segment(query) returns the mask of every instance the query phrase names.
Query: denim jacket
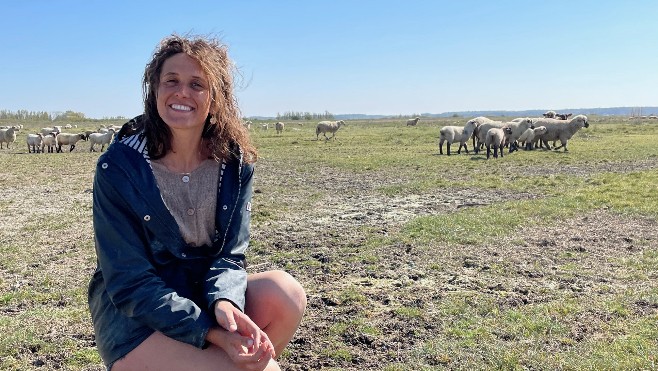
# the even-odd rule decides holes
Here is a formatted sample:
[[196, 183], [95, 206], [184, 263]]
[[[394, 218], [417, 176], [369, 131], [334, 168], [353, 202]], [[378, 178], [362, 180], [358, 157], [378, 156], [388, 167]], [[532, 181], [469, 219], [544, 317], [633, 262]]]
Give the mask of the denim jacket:
[[163, 201], [151, 168], [143, 132], [122, 136], [129, 121], [120, 132], [106, 152], [100, 156], [97, 164], [93, 189], [93, 220], [97, 261], [97, 268], [89, 284], [88, 299], [99, 352], [108, 367], [132, 350], [156, 330], [172, 338], [199, 347], [205, 346], [205, 337], [210, 327], [216, 325], [212, 306], [217, 299], [228, 300], [244, 312], [247, 275], [245, 268], [245, 251], [248, 245], [252, 188], [253, 165], [243, 163], [242, 157], [221, 163], [217, 200], [215, 230], [212, 246], [188, 246], [182, 236], [176, 222]]

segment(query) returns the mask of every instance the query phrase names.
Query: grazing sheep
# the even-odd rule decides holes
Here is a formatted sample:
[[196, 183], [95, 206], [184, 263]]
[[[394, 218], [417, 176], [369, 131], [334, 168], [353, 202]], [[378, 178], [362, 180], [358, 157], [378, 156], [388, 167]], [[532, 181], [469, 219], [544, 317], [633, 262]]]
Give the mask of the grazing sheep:
[[[332, 138], [336, 139], [335, 138], [335, 134], [341, 126], [345, 125], [345, 123], [342, 119], [338, 121], [322, 121], [317, 124], [316, 131], [316, 140], [319, 140], [319, 134], [322, 133], [327, 141]], [[332, 133], [331, 138], [328, 138], [326, 133]]]
[[37, 153], [42, 152], [43, 135], [40, 133], [36, 133], [38, 134], [28, 134], [26, 138], [27, 145], [28, 149], [28, 153]]
[[269, 123], [263, 123], [265, 124], [261, 124], [261, 128], [264, 130], [268, 130], [269, 128]]
[[512, 134], [512, 129], [506, 126], [501, 128], [493, 127], [488, 130], [485, 139], [485, 143], [487, 150], [487, 159], [491, 158], [490, 157], [491, 149], [493, 146], [493, 154], [494, 158], [498, 158], [498, 149], [500, 152], [500, 157], [503, 158], [503, 146], [505, 142], [507, 137]]
[[74, 134], [70, 133], [60, 133], [56, 136], [57, 146], [56, 152], [59, 153], [63, 152], [61, 147], [64, 145], [70, 145], [70, 152], [72, 152], [75, 147], [76, 143], [80, 140], [85, 140], [85, 133]]
[[547, 112], [543, 114], [544, 118], [555, 118], [556, 116], [556, 112], [554, 111], [547, 111]]
[[276, 132], [277, 134], [281, 134], [283, 132], [285, 125], [283, 122], [276, 122], [275, 125]]
[[15, 142], [16, 140], [16, 133], [19, 129], [15, 127], [9, 127], [11, 128], [4, 129], [0, 129], [0, 149], [3, 149], [4, 143], [7, 143], [7, 149], [10, 149], [10, 144]]
[[545, 145], [548, 150], [552, 149], [548, 143], [550, 141], [555, 141], [560, 140], [561, 145], [553, 149], [557, 150], [563, 147], [565, 152], [567, 152], [567, 142], [577, 131], [584, 127], [589, 127], [588, 118], [584, 115], [578, 115], [567, 121], [554, 119], [540, 119], [534, 124], [538, 126], [545, 126], [548, 130], [542, 135], [535, 135], [535, 142], [541, 141], [541, 145]]
[[103, 152], [104, 146], [107, 145], [109, 146], [113, 138], [115, 133], [115, 129], [109, 128], [107, 133], [91, 133], [88, 138], [90, 142], [90, 152], [95, 151], [94, 146], [95, 144], [99, 144], [101, 146], [100, 151]]
[[45, 150], [46, 145], [48, 148], [48, 153], [53, 153], [57, 146], [57, 140], [56, 138], [59, 133], [55, 132], [52, 132], [46, 135], [43, 135], [42, 142], [41, 150], [42, 154]]
[[529, 128], [518, 138], [518, 142], [524, 144], [525, 150], [533, 150], [533, 143], [535, 136], [537, 136], [545, 134], [547, 130], [545, 126], [538, 126], [533, 129]]
[[451, 155], [451, 144], [455, 142], [460, 142], [457, 153], [460, 154], [461, 148], [463, 147], [468, 155], [467, 143], [468, 139], [472, 136], [477, 124], [474, 120], [469, 120], [464, 127], [456, 126], [445, 126], [440, 129], [440, 135], [439, 146], [440, 154], [443, 154], [443, 143], [447, 141], [447, 155]]
[[415, 118], [407, 120], [406, 125], [409, 126], [416, 126], [418, 122], [420, 119], [420, 117], [415, 117]]
[[70, 129], [74, 127], [70, 124], [67, 124], [62, 127], [65, 129]]
[[568, 113], [564, 114], [557, 113], [555, 117], [557, 119], [563, 120], [567, 120], [568, 118], [572, 116], [572, 113]]
[[250, 121], [246, 121], [244, 122], [243, 123], [244, 127], [248, 129], [246, 130], [251, 130], [251, 128], [252, 122]]

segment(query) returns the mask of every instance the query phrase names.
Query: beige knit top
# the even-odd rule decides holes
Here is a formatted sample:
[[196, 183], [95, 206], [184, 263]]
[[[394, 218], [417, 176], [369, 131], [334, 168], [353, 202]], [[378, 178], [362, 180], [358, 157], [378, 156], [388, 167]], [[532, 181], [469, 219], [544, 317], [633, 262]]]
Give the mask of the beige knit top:
[[215, 232], [215, 218], [220, 164], [215, 160], [207, 159], [197, 168], [190, 173], [182, 173], [172, 172], [156, 159], [151, 161], [153, 171], [164, 202], [174, 218], [185, 241], [192, 246], [210, 245]]

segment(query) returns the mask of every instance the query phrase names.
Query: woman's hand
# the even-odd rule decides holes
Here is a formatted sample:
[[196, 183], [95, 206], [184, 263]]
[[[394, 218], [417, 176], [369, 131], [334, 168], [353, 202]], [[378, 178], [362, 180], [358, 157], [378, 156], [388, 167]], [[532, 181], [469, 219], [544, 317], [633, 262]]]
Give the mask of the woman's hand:
[[250, 318], [235, 307], [228, 301], [220, 300], [215, 303], [214, 308], [215, 316], [218, 323], [226, 331], [220, 340], [221, 344], [214, 342], [210, 335], [208, 340], [223, 348], [235, 362], [240, 364], [256, 362], [260, 364], [260, 361], [265, 360], [265, 365], [271, 358], [275, 357], [274, 347], [265, 332], [260, 329]]
[[216, 327], [210, 329], [206, 337], [206, 340], [223, 349], [232, 361], [241, 368], [248, 370], [262, 370], [266, 367], [268, 363], [273, 357], [273, 352], [272, 348], [268, 348], [265, 344], [261, 343], [262, 347], [255, 347], [253, 339], [249, 337], [243, 336], [235, 332], [229, 332], [220, 327]]

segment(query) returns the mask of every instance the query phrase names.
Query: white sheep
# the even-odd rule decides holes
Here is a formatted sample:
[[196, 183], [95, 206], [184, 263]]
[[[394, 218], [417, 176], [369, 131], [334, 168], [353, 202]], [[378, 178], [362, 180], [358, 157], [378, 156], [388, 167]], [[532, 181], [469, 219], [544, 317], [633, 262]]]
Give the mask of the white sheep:
[[440, 154], [443, 154], [443, 143], [447, 141], [447, 155], [451, 155], [451, 144], [455, 142], [460, 142], [457, 153], [460, 154], [462, 146], [468, 154], [467, 144], [468, 140], [472, 135], [476, 127], [477, 123], [473, 120], [469, 120], [464, 127], [456, 126], [445, 126], [440, 129], [440, 135], [439, 146]]
[[530, 118], [520, 118], [504, 124], [512, 129], [512, 132], [505, 141], [509, 144], [509, 151], [510, 153], [516, 150], [518, 150], [518, 146], [517, 142], [519, 138], [526, 130], [530, 129], [534, 129], [534, 120]]
[[[339, 128], [346, 124], [342, 119], [338, 121], [322, 121], [317, 124], [316, 129], [316, 140], [319, 140], [319, 134], [322, 133], [327, 141], [330, 139], [335, 137], [335, 135]], [[328, 138], [326, 133], [332, 133], [331, 138]]]
[[10, 149], [10, 144], [15, 142], [16, 140], [16, 133], [19, 129], [15, 127], [11, 127], [6, 129], [0, 129], [0, 149], [4, 148], [4, 143], [7, 143], [7, 149]]
[[38, 134], [28, 134], [26, 138], [26, 141], [28, 149], [28, 153], [37, 153], [42, 152], [43, 135], [40, 133], [36, 133]]
[[59, 133], [55, 132], [52, 132], [46, 135], [43, 135], [42, 141], [41, 152], [45, 152], [45, 147], [48, 147], [48, 153], [53, 153], [57, 146], [57, 140], [56, 138]]
[[507, 137], [512, 134], [512, 129], [506, 126], [501, 128], [493, 127], [488, 130], [485, 139], [485, 143], [487, 150], [487, 159], [491, 158], [490, 157], [491, 149], [493, 146], [493, 154], [494, 158], [498, 158], [498, 149], [500, 152], [500, 157], [503, 158], [503, 146], [505, 142]]
[[261, 128], [264, 130], [268, 130], [269, 128], [269, 123], [263, 123], [265, 124], [261, 124]]
[[406, 123], [407, 126], [416, 126], [418, 122], [420, 119], [420, 117], [416, 117], [412, 119], [408, 119]]
[[94, 146], [95, 144], [99, 144], [101, 146], [100, 151], [103, 151], [105, 145], [110, 145], [114, 136], [115, 132], [114, 128], [109, 128], [107, 133], [91, 133], [88, 138], [90, 145], [90, 152], [95, 151]]
[[59, 126], [55, 126], [53, 127], [46, 127], [41, 129], [41, 132], [44, 136], [54, 132], [55, 133], [60, 133], [61, 131], [61, 127]]
[[243, 122], [244, 127], [248, 130], [252, 130], [251, 129], [252, 122], [250, 121], [247, 121]]
[[283, 132], [285, 125], [283, 122], [276, 122], [275, 125], [276, 132], [277, 134], [281, 134]]
[[542, 114], [544, 118], [555, 118], [556, 116], [556, 112], [554, 111], [547, 111], [546, 113]]
[[85, 140], [86, 137], [84, 133], [75, 134], [71, 133], [60, 133], [56, 136], [57, 146], [56, 152], [60, 153], [64, 151], [62, 151], [62, 145], [70, 145], [70, 152], [72, 152], [75, 147], [76, 143], [80, 140]]
[[567, 142], [577, 131], [584, 127], [589, 127], [588, 118], [584, 115], [578, 115], [567, 121], [563, 120], [544, 118], [546, 119], [540, 119], [535, 122], [535, 125], [540, 126], [545, 126], [548, 130], [542, 135], [536, 135], [534, 141], [536, 142], [541, 141], [541, 145], [545, 145], [548, 150], [552, 149], [548, 143], [550, 141], [555, 141], [560, 140], [561, 145], [553, 149], [557, 150], [563, 147], [565, 152], [567, 152]]
[[533, 150], [533, 143], [535, 136], [539, 136], [545, 134], [547, 130], [545, 126], [538, 126], [533, 129], [529, 128], [518, 138], [518, 142], [524, 144], [525, 150]]
[[468, 121], [467, 123], [471, 121], [472, 121], [476, 124], [475, 129], [472, 135], [473, 141], [473, 147], [476, 151], [476, 153], [479, 149], [480, 148], [476, 148], [476, 140], [478, 137], [479, 132], [479, 128], [482, 124], [492, 122], [499, 122], [501, 121], [496, 121], [483, 116], [479, 116]]

